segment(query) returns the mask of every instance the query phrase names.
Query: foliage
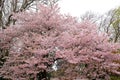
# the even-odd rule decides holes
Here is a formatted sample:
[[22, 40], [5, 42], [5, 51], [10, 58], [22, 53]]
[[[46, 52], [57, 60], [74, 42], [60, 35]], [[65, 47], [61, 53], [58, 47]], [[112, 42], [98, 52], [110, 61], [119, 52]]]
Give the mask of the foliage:
[[[105, 33], [98, 33], [97, 28], [95, 24], [92, 24], [88, 21], [84, 21], [81, 23], [77, 21], [77, 19], [71, 16], [67, 15], [63, 15], [59, 13], [59, 7], [56, 5], [51, 8], [46, 6], [40, 5], [40, 9], [37, 13], [31, 12], [25, 12], [15, 13], [13, 17], [15, 19], [17, 19], [16, 25], [11, 26], [6, 29], [0, 31], [0, 48], [2, 49], [6, 49], [9, 51], [9, 55], [7, 59], [2, 68], [0, 68], [0, 75], [5, 76], [3, 77], [8, 78], [14, 80], [20, 79], [21, 80], [27, 80], [32, 79], [36, 80], [37, 78], [38, 73], [43, 71], [52, 72], [52, 66], [55, 61], [63, 60], [67, 62], [59, 67], [63, 67], [67, 66], [67, 69], [64, 69], [66, 75], [70, 75], [71, 78], [71, 74], [75, 77], [87, 78], [92, 79], [102, 79], [109, 80], [110, 78], [110, 74], [112, 73], [120, 75], [120, 71], [117, 70], [120, 68], [120, 64], [114, 62], [120, 60], [120, 54], [112, 54], [113, 51], [115, 51], [119, 48], [120, 48], [119, 44], [115, 43], [110, 43], [108, 42], [109, 38]], [[71, 68], [68, 67], [70, 66]]]
[[[120, 29], [119, 28], [120, 28], [119, 23], [120, 23], [120, 7], [118, 7], [112, 10], [108, 13], [108, 17], [106, 18], [106, 21], [108, 25], [106, 27], [107, 29], [106, 32], [111, 35], [111, 40], [115, 42], [119, 42], [119, 38], [120, 38]], [[109, 19], [107, 20], [107, 19]], [[110, 20], [108, 21], [108, 20]]]
[[110, 78], [111, 76], [111, 80], [120, 80], [120, 77], [116, 75], [111, 75]]

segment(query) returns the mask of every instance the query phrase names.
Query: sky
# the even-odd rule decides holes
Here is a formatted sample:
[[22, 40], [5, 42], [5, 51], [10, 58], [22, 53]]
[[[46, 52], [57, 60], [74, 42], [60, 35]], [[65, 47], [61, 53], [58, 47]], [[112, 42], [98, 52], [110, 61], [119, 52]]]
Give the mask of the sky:
[[61, 13], [70, 14], [70, 15], [79, 17], [83, 14], [88, 11], [90, 11], [94, 13], [103, 14], [110, 10], [115, 8], [119, 6], [120, 6], [120, 0], [60, 0], [59, 2], [59, 6], [61, 7], [60, 11], [61, 9]]

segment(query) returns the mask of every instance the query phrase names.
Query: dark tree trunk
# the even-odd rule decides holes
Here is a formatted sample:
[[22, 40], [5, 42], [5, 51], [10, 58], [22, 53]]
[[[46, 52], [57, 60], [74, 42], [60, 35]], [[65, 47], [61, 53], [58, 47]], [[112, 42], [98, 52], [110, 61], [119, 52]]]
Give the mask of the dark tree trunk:
[[0, 0], [0, 27], [2, 27], [2, 0]]

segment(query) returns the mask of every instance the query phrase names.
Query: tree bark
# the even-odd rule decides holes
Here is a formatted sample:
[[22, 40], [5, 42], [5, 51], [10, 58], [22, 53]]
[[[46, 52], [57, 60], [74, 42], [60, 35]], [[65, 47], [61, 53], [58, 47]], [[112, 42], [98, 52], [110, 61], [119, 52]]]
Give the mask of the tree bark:
[[2, 28], [2, 0], [0, 0], [0, 28]]

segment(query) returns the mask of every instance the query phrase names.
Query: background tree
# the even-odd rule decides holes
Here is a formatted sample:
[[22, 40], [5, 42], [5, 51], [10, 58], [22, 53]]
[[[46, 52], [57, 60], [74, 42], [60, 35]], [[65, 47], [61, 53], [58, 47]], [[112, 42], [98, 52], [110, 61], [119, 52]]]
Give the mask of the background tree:
[[80, 17], [80, 20], [83, 21], [87, 21], [87, 20], [91, 22], [92, 23], [97, 23], [98, 19], [99, 21], [99, 16], [101, 15], [98, 15], [90, 11], [88, 11]]
[[105, 16], [101, 22], [102, 26], [101, 27], [104, 31], [110, 35], [111, 36], [110, 40], [111, 38], [111, 41], [115, 42], [119, 41], [120, 33], [119, 25], [120, 21], [119, 23], [120, 19], [119, 21], [120, 13], [120, 7], [116, 8], [112, 10], [109, 11]]
[[114, 42], [115, 42], [119, 41], [120, 35], [120, 28], [119, 30], [120, 24], [120, 7], [119, 7], [114, 10], [114, 14], [112, 18], [112, 22], [110, 24], [113, 29], [114, 33], [113, 32], [114, 38]]

